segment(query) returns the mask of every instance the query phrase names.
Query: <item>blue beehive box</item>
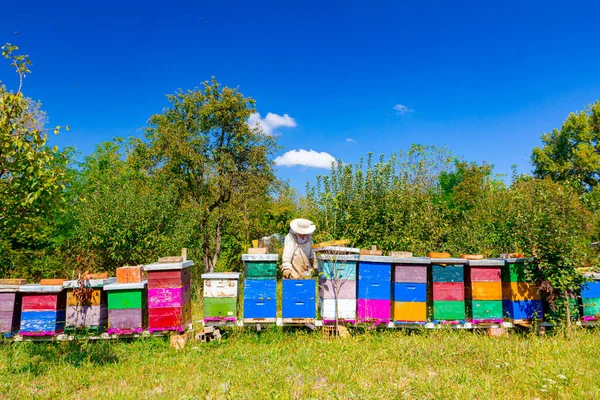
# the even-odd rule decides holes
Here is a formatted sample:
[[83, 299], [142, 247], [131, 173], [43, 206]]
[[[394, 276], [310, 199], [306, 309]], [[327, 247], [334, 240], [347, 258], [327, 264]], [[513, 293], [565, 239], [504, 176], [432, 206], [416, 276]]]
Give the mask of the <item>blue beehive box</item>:
[[[464, 282], [464, 265], [461, 263], [466, 263], [466, 260], [458, 259], [432, 259], [432, 282]], [[456, 264], [441, 265], [444, 260], [452, 262], [456, 262]]]
[[316, 282], [314, 279], [296, 280], [288, 279], [283, 281], [282, 300], [282, 315], [284, 323], [307, 322], [316, 318]]
[[275, 322], [277, 305], [276, 296], [276, 280], [252, 279], [254, 280], [247, 279], [244, 283], [244, 322]]
[[[358, 295], [358, 299], [391, 300], [391, 257], [375, 256], [361, 256], [359, 266]], [[369, 261], [371, 260], [376, 260], [380, 262]], [[389, 259], [389, 263], [385, 262]]]
[[427, 283], [412, 283], [394, 282], [394, 302], [427, 302]]
[[542, 311], [543, 309], [542, 300], [518, 300], [514, 301], [508, 300], [503, 300], [503, 307], [506, 317], [513, 320], [518, 320], [535, 318], [539, 319], [542, 318]]

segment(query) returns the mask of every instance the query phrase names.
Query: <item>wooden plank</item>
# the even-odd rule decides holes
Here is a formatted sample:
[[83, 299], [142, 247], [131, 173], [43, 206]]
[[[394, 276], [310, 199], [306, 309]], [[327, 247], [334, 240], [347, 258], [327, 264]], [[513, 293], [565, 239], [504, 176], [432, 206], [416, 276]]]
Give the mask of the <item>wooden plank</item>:
[[449, 258], [451, 257], [450, 253], [446, 252], [429, 252], [428, 255], [429, 258]]
[[48, 286], [57, 285], [63, 285], [63, 284], [66, 279], [44, 279], [40, 280], [40, 285]]
[[26, 284], [26, 280], [24, 279], [0, 279], [0, 285], [21, 285]]
[[376, 256], [380, 256], [384, 253], [380, 250], [377, 250], [361, 249], [359, 252], [360, 255], [367, 255]]
[[259, 248], [248, 248], [247, 254], [267, 254], [267, 250], [269, 250], [265, 247], [261, 247]]
[[314, 249], [325, 247], [334, 246], [344, 246], [349, 244], [351, 240], [346, 239], [343, 239], [339, 240], [334, 240], [325, 242], [321, 242], [316, 244], [313, 244], [312, 247]]
[[483, 260], [484, 258], [484, 256], [480, 254], [462, 254], [458, 257], [460, 258], [470, 260]]
[[411, 258], [413, 257], [413, 253], [412, 252], [400, 251], [392, 251], [390, 254], [391, 257], [396, 258]]
[[84, 274], [84, 279], [92, 280], [93, 279], [108, 279], [108, 273], [104, 272], [100, 273], [90, 273]]
[[165, 257], [161, 257], [158, 259], [158, 263], [176, 263], [185, 261], [183, 257], [181, 256], [169, 256]]

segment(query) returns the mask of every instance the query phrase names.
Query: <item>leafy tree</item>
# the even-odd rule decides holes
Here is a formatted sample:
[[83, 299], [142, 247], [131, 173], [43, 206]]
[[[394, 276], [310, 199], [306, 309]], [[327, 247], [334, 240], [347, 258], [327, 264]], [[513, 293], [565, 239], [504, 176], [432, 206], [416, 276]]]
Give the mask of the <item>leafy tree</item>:
[[[19, 86], [16, 92], [10, 92], [0, 81], [0, 236], [10, 240], [11, 246], [24, 247], [40, 246], [50, 235], [52, 231], [45, 222], [57, 213], [62, 212], [64, 205], [64, 193], [66, 182], [66, 168], [70, 160], [70, 150], [59, 152], [56, 146], [52, 149], [47, 146], [47, 131], [44, 127], [46, 122], [45, 114], [40, 110], [40, 104], [25, 97], [22, 92], [23, 79], [29, 72], [31, 63], [27, 55], [17, 55], [18, 46], [7, 44], [2, 47], [2, 55], [10, 60], [19, 77]], [[56, 127], [53, 133], [58, 134], [61, 127]]]
[[578, 114], [572, 113], [567, 117], [560, 130], [554, 129], [551, 133], [547, 133], [542, 136], [543, 147], [534, 148], [532, 156], [532, 162], [534, 166], [534, 173], [536, 177], [549, 177], [556, 181], [567, 182], [574, 185], [583, 192], [587, 192], [597, 186], [600, 181], [600, 101], [596, 101]]
[[276, 180], [272, 166], [271, 156], [277, 148], [275, 139], [263, 133], [258, 125], [249, 127], [247, 120], [255, 111], [255, 101], [242, 95], [237, 89], [222, 87], [214, 78], [209, 82], [204, 82], [201, 88], [185, 92], [181, 90], [172, 95], [167, 96], [171, 104], [162, 113], [154, 115], [150, 118], [144, 141], [137, 144], [137, 157], [148, 173], [158, 178], [166, 185], [172, 185], [178, 189], [184, 207], [195, 210], [196, 231], [200, 236], [204, 266], [207, 271], [214, 270], [222, 249], [224, 228], [227, 224], [231, 204], [239, 207], [245, 201], [271, 191], [272, 185]]

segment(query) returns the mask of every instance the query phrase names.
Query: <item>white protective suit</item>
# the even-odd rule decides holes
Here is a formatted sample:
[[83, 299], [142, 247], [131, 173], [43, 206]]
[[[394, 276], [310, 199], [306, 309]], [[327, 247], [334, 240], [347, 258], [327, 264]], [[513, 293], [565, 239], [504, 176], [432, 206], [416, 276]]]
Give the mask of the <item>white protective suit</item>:
[[284, 245], [284, 249], [282, 257], [282, 270], [284, 278], [293, 279], [304, 279], [312, 276], [313, 268], [315, 261], [315, 256], [312, 247], [312, 235], [307, 235], [304, 241], [301, 241], [296, 233], [291, 229], [285, 239]]

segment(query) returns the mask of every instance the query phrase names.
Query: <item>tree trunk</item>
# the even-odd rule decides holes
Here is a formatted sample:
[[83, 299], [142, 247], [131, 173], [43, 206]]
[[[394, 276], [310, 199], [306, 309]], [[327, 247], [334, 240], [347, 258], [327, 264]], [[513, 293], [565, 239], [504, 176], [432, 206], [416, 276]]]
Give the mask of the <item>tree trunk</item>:
[[567, 329], [567, 332], [570, 336], [572, 327], [571, 326], [570, 306], [570, 300], [567, 289], [566, 291], [565, 289], [564, 294], [566, 306]]

